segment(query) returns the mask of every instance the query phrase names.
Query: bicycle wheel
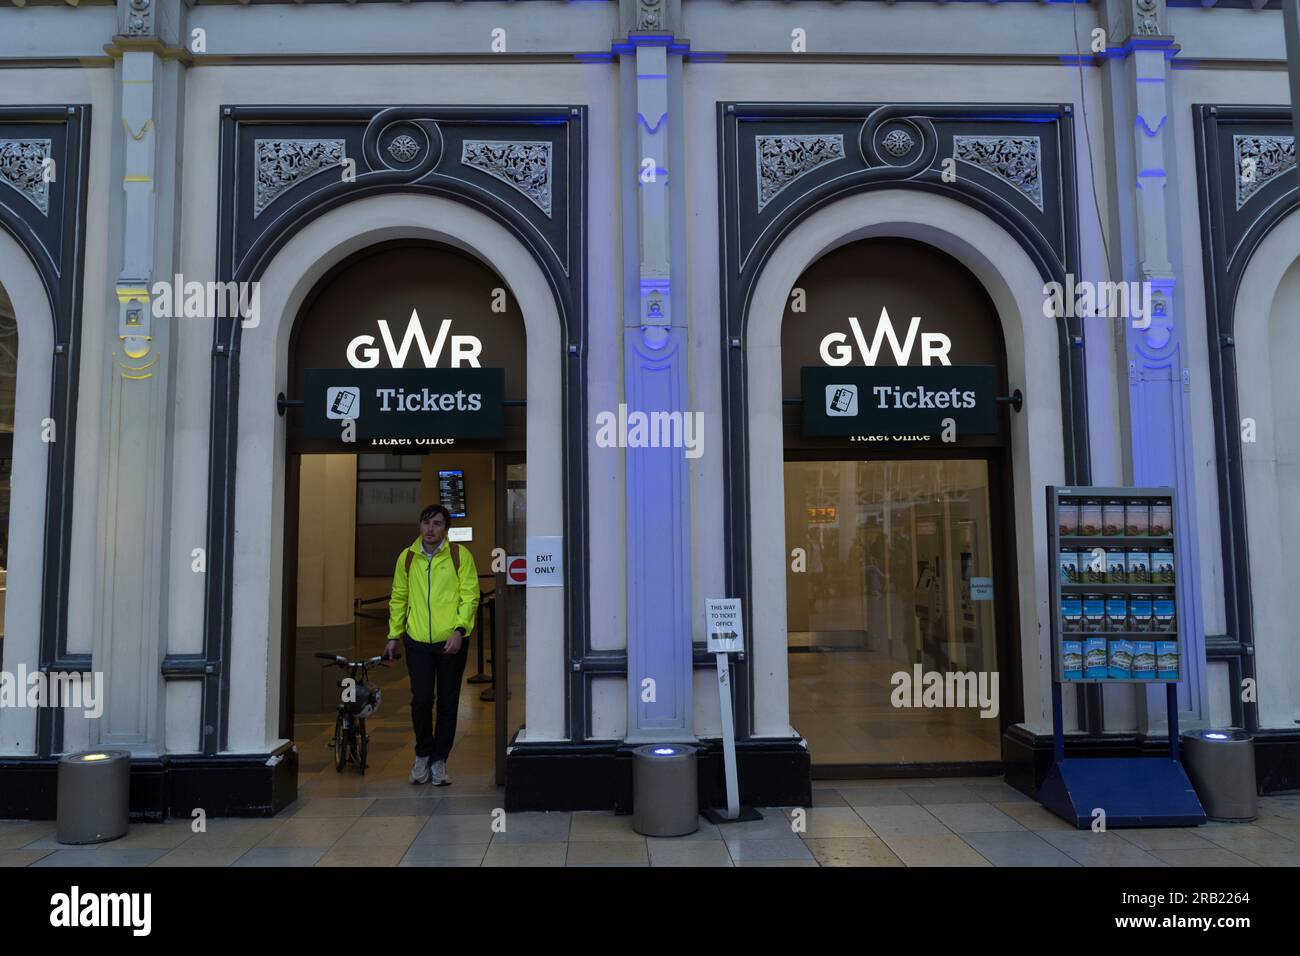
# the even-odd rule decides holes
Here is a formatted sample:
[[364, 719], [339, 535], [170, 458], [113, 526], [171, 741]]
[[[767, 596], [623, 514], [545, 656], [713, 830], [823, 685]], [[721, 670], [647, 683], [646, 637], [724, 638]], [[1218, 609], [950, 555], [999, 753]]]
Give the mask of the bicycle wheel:
[[349, 720], [348, 735], [348, 759], [353, 763], [359, 765], [358, 742], [357, 720], [354, 718]]
[[368, 764], [368, 733], [367, 733], [364, 718], [357, 721], [356, 737], [358, 741], [358, 769], [360, 774], [364, 775]]
[[336, 716], [334, 743], [336, 772], [342, 772], [347, 760], [347, 742], [345, 738], [346, 729], [343, 715], [341, 713]]

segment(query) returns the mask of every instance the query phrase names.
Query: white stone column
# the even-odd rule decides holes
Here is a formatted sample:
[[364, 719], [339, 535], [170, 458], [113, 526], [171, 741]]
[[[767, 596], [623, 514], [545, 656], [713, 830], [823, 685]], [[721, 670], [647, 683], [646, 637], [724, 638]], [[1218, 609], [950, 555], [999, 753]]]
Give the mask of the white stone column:
[[122, 191], [114, 202], [117, 230], [111, 238], [110, 265], [119, 268], [115, 290], [101, 290], [117, 298], [118, 329], [105, 356], [86, 355], [83, 361], [106, 361], [108, 368], [98, 408], [82, 409], [98, 416], [101, 435], [99, 565], [92, 664], [104, 676], [104, 713], [90, 730], [91, 745], [121, 747], [143, 755], [163, 752], [163, 701], [160, 665], [167, 644], [163, 632], [167, 575], [177, 570], [165, 566], [168, 497], [166, 457], [171, 406], [168, 345], [172, 319], [155, 317], [151, 293], [155, 280], [173, 280], [175, 208], [179, 176], [177, 153], [181, 119], [181, 72], [176, 45], [182, 10], [179, 0], [133, 0], [119, 9], [119, 35], [113, 40], [120, 116], [115, 133], [113, 162], [120, 168]]

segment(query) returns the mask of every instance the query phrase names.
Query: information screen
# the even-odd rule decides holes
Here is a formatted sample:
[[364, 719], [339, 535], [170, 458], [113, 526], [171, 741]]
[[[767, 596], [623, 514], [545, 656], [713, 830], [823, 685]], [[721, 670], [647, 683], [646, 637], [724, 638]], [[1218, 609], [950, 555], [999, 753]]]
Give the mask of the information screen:
[[446, 507], [453, 518], [466, 518], [467, 511], [464, 478], [463, 470], [439, 470], [439, 491], [441, 504]]

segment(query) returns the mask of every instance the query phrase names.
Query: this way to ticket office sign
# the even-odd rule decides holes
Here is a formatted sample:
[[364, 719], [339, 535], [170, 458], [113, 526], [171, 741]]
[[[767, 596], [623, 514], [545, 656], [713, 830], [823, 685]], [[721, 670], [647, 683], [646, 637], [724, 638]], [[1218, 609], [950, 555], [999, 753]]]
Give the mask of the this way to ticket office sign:
[[731, 653], [744, 652], [744, 642], [740, 598], [727, 598], [725, 599], [706, 599], [706, 610], [708, 650], [711, 653]]

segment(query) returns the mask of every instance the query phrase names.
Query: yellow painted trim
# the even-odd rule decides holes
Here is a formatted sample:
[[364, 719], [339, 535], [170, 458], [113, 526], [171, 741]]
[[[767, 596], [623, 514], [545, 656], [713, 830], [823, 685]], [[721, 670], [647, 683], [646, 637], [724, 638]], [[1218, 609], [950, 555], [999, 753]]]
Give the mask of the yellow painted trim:
[[121, 378], [128, 380], [136, 380], [134, 381], [146, 380], [152, 378], [152, 373], [147, 373], [143, 375], [129, 375], [124, 372], [120, 373]]
[[151, 177], [147, 176], [125, 176], [123, 182], [143, 182], [150, 183], [153, 181]]
[[142, 372], [152, 367], [157, 363], [159, 356], [155, 355], [149, 362], [142, 365], [132, 365], [124, 363], [120, 361], [117, 362], [120, 368], [133, 372]]
[[[147, 133], [149, 129], [154, 128], [153, 120], [149, 117], [141, 127], [138, 133], [132, 130], [126, 118], [123, 116], [122, 121], [123, 126], [134, 141], [141, 141]], [[147, 83], [152, 81], [143, 81]]]
[[131, 37], [120, 35], [114, 37], [113, 42], [103, 45], [104, 51], [114, 59], [120, 59], [125, 51], [139, 51], [152, 52], [164, 60], [178, 60], [187, 64], [193, 61], [192, 55], [186, 48], [179, 46], [168, 46], [154, 37]]

